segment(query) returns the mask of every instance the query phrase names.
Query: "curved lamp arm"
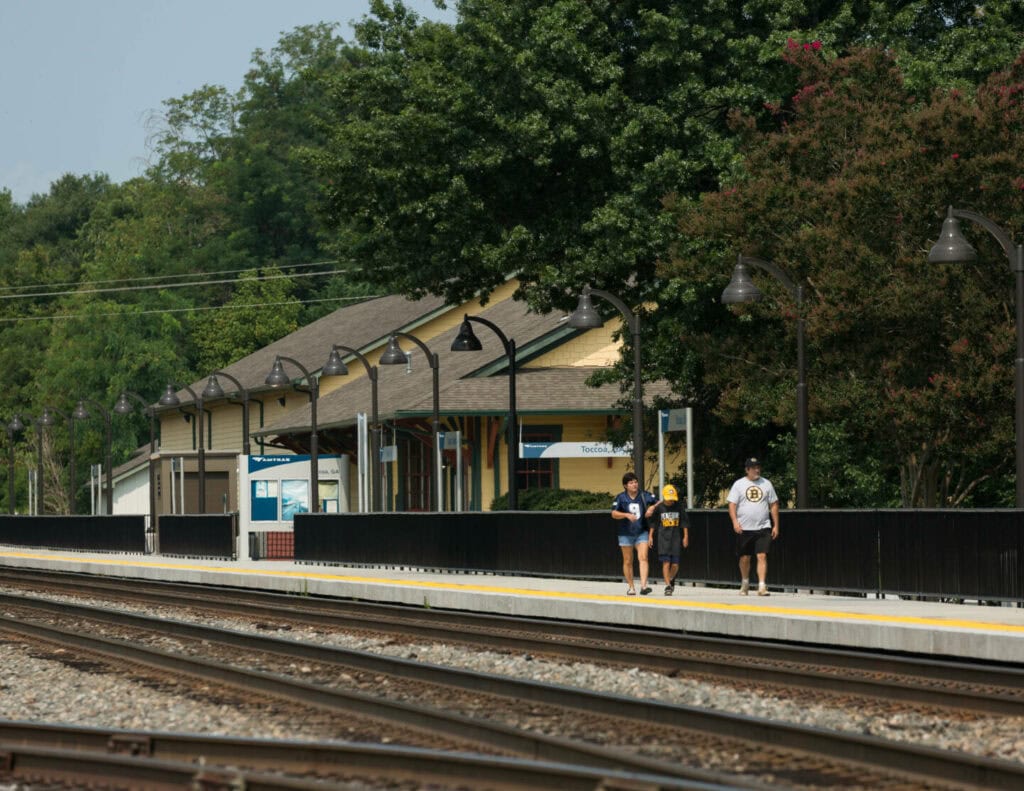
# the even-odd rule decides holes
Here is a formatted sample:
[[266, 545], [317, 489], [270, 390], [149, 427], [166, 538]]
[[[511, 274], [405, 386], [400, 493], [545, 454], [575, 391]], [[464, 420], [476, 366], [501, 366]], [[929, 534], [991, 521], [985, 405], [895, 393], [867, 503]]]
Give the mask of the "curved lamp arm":
[[1014, 261], [1015, 252], [1015, 246], [1009, 234], [994, 222], [981, 214], [967, 210], [956, 209], [950, 205], [947, 210], [947, 216], [970, 220], [980, 225], [988, 231], [998, 242], [1011, 263]]
[[800, 307], [803, 301], [803, 287], [796, 285], [787, 273], [777, 265], [772, 262], [752, 256], [748, 256], [740, 254], [738, 257], [738, 263], [755, 266], [768, 272], [781, 282]]

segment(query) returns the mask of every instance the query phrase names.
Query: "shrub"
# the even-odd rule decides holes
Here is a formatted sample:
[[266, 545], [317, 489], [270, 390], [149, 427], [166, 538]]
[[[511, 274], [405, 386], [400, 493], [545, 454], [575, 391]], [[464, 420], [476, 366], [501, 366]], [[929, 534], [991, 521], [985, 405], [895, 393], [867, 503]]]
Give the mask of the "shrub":
[[[611, 494], [572, 489], [529, 489], [518, 493], [518, 510], [535, 511], [571, 511], [594, 510], [610, 510], [614, 498]], [[492, 500], [491, 511], [508, 510], [508, 500], [506, 493]]]

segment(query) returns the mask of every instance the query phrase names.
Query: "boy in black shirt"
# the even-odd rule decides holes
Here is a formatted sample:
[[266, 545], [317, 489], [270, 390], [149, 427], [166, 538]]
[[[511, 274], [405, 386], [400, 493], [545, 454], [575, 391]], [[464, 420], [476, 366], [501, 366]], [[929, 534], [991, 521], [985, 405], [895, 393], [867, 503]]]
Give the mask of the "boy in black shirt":
[[649, 544], [655, 550], [662, 563], [663, 575], [665, 583], [664, 595], [669, 596], [674, 592], [674, 580], [679, 568], [679, 563], [682, 549], [688, 547], [688, 525], [685, 509], [681, 508], [678, 499], [678, 494], [674, 486], [666, 485], [663, 489], [659, 501], [647, 509], [646, 516], [650, 529]]

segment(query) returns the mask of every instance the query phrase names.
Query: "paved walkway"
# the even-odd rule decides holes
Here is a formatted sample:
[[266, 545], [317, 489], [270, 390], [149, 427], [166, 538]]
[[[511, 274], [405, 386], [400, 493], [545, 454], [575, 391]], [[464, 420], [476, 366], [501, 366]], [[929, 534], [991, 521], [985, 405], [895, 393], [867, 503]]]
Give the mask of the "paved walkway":
[[871, 648], [1024, 664], [1024, 607], [964, 605], [885, 598], [846, 597], [806, 592], [774, 593], [769, 597], [740, 597], [737, 590], [679, 585], [672, 597], [663, 596], [663, 585], [656, 585], [650, 597], [626, 596], [624, 583], [474, 574], [428, 572], [397, 568], [371, 568], [301, 564], [279, 561], [236, 561], [44, 551], [0, 548], [0, 566], [42, 568], [112, 576], [210, 584], [453, 609], [669, 629], [697, 633], [778, 640], [823, 645]]

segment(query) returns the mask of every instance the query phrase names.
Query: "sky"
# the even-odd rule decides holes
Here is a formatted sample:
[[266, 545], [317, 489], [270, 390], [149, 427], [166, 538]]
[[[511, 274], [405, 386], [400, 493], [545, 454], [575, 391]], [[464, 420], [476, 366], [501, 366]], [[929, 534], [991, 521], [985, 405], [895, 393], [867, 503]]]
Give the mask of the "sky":
[[[106, 173], [116, 184], [142, 174], [147, 164], [147, 120], [161, 111], [163, 100], [183, 96], [207, 84], [239, 89], [255, 49], [272, 50], [282, 33], [316, 22], [337, 22], [343, 39], [353, 40], [351, 24], [368, 12], [369, 0], [0, 0], [0, 190], [9, 189], [16, 203], [25, 203], [34, 194], [47, 194], [51, 183], [67, 173], [78, 175]], [[454, 22], [454, 11], [439, 11], [430, 0], [406, 0], [406, 5], [428, 18]]]

